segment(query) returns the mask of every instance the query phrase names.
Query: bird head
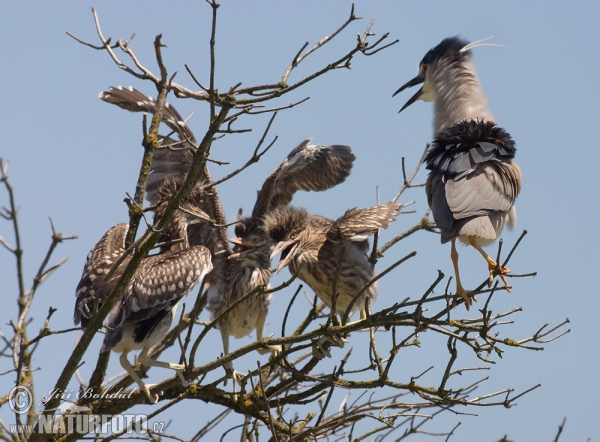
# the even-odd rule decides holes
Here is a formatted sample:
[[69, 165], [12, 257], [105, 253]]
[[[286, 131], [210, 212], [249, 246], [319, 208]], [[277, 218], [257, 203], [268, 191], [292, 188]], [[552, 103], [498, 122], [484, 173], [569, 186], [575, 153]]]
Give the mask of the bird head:
[[393, 95], [394, 96], [406, 89], [423, 83], [421, 88], [406, 102], [399, 112], [401, 112], [415, 102], [420, 100], [428, 102], [437, 100], [436, 98], [444, 84], [444, 72], [450, 74], [453, 67], [459, 67], [462, 62], [471, 55], [470, 49], [474, 45], [456, 36], [444, 39], [436, 46], [428, 51], [419, 64], [419, 68], [418, 75], [399, 88]]
[[268, 259], [271, 250], [273, 246], [273, 242], [264, 230], [262, 230], [254, 218], [243, 218], [236, 224], [235, 229], [236, 237], [228, 240], [235, 245], [232, 254], [227, 258], [230, 260], [238, 260], [245, 259], [259, 261], [263, 258]]
[[[196, 186], [190, 192], [179, 204], [179, 209], [173, 214], [173, 218], [186, 224], [195, 224], [204, 221], [214, 223], [215, 221], [205, 212], [200, 207], [204, 201], [203, 192], [200, 187]], [[171, 198], [180, 191], [185, 181], [183, 177], [177, 176], [165, 178], [158, 191], [158, 201], [156, 205], [155, 215], [155, 219], [160, 219], [163, 215]]]
[[298, 251], [298, 248], [307, 229], [309, 220], [309, 214], [303, 209], [294, 208], [290, 206], [283, 206], [275, 210], [266, 216], [264, 222], [264, 230], [275, 243], [275, 247], [270, 258], [273, 259], [277, 254], [281, 253], [281, 257], [276, 270], [276, 274], [284, 267], [288, 265], [290, 261]]

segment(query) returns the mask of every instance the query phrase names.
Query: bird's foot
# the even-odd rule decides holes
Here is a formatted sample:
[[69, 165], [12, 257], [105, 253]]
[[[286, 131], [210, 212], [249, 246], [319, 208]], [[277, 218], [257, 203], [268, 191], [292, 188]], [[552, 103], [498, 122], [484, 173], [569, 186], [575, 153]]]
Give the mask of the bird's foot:
[[158, 402], [159, 396], [158, 394], [152, 394], [149, 390], [158, 384], [144, 384], [142, 390], [147, 396], [150, 402], [150, 403], [155, 404]]
[[180, 379], [183, 386], [183, 387], [187, 387], [191, 384], [190, 383], [184, 376], [185, 366], [182, 365], [181, 368], [174, 368], [175, 372], [176, 370], [177, 375]]
[[262, 355], [264, 355], [270, 352], [270, 356], [269, 360], [271, 360], [277, 357], [282, 351], [282, 350], [281, 346], [277, 345], [272, 345], [274, 346], [268, 346], [268, 348], [261, 348], [257, 349], [257, 352]]
[[[347, 341], [344, 337], [340, 335], [335, 334], [330, 336], [322, 336], [312, 342], [312, 350], [313, 356], [319, 359], [322, 359], [326, 357], [331, 357], [330, 347], [335, 346], [343, 348]], [[327, 347], [324, 345], [329, 344]]]
[[242, 386], [242, 381], [246, 376], [246, 375], [234, 369], [231, 361], [223, 365], [227, 375], [227, 377], [224, 382], [224, 385], [227, 385], [228, 378], [232, 378], [234, 382], [234, 393], [237, 385]]
[[472, 294], [472, 291], [468, 291], [458, 286], [456, 292], [453, 298], [452, 305], [453, 307], [457, 306], [461, 297], [463, 301], [464, 300], [467, 311], [470, 310], [470, 306], [472, 305], [473, 301], [477, 302], [476, 296]]
[[491, 287], [492, 284], [496, 275], [500, 277], [509, 293], [511, 288], [504, 276], [511, 272], [511, 270], [504, 266], [499, 264], [492, 260], [488, 262], [489, 273], [490, 275], [488, 283], [488, 287]]

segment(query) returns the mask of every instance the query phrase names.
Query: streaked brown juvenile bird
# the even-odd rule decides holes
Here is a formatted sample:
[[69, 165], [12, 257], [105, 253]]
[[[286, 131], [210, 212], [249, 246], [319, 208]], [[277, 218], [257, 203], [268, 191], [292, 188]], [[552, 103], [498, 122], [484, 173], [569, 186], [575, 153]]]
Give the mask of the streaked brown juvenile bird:
[[[193, 191], [180, 205], [164, 229], [164, 238], [173, 241], [172, 245], [161, 253], [147, 257], [141, 263], [121, 297], [110, 312], [107, 322], [107, 330], [101, 352], [111, 350], [121, 353], [120, 363], [153, 404], [159, 399], [150, 393], [151, 385], [145, 384], [135, 372], [127, 358], [128, 351], [142, 350], [137, 361], [148, 366], [156, 366], [176, 370], [184, 385], [188, 385], [182, 374], [185, 367], [179, 364], [157, 361], [147, 355], [150, 348], [161, 340], [170, 328], [179, 302], [212, 268], [210, 251], [204, 246], [190, 246], [187, 240], [187, 227], [202, 220], [206, 221], [210, 218], [196, 207], [196, 200], [202, 196]], [[88, 255], [81, 280], [77, 287], [74, 320], [84, 328], [88, 325], [89, 319], [97, 310], [112, 291], [131, 258], [126, 258], [117, 268], [108, 281], [106, 276], [120, 257], [126, 253], [125, 240], [129, 224], [117, 224], [105, 234]], [[169, 199], [181, 188], [182, 180], [175, 178], [164, 181], [159, 191], [159, 198], [155, 216], [156, 220], [161, 219]]]
[[[213, 320], [241, 297], [259, 287], [268, 288], [271, 274], [269, 257], [274, 244], [262, 228], [262, 218], [275, 208], [289, 204], [297, 190], [316, 191], [326, 190], [344, 181], [349, 174], [355, 157], [348, 146], [333, 146], [311, 145], [308, 138], [294, 149], [264, 183], [259, 193], [251, 216], [242, 219], [235, 227], [236, 238], [230, 240], [237, 246], [234, 254], [227, 248], [225, 228], [216, 227], [208, 228], [204, 225], [190, 226], [188, 230], [190, 244], [205, 244], [213, 253], [214, 270], [206, 278], [209, 302], [207, 306]], [[165, 177], [186, 175], [191, 164], [190, 148], [195, 141], [193, 133], [172, 105], [167, 104], [163, 113], [163, 120], [179, 137], [179, 142], [162, 136], [162, 145], [168, 145], [172, 148], [156, 150], [147, 187], [149, 201], [155, 203], [154, 191]], [[256, 328], [258, 341], [262, 337], [271, 295], [258, 292], [256, 296], [240, 304], [218, 322], [217, 327], [221, 332], [225, 355], [229, 350], [229, 339], [231, 335], [240, 338], [250, 334]], [[101, 99], [130, 111], [154, 112], [155, 101], [132, 88], [117, 87], [100, 94]], [[218, 225], [225, 225], [226, 221], [215, 188], [211, 188], [206, 203], [200, 207], [212, 216]], [[258, 350], [262, 353], [277, 352], [278, 348]], [[208, 183], [211, 177], [205, 168], [204, 176]], [[239, 374], [233, 370], [233, 377], [239, 380]]]
[[[263, 230], [263, 218], [279, 207], [287, 207], [297, 190], [314, 191], [323, 191], [343, 182], [350, 173], [355, 158], [349, 147], [339, 145], [327, 146], [310, 144], [311, 139], [307, 139], [294, 149], [290, 153], [264, 183], [259, 193], [251, 216], [241, 219], [235, 228], [236, 238], [231, 240], [236, 246], [233, 253], [229, 257], [223, 289], [219, 291], [209, 291], [209, 301], [207, 307], [213, 319], [243, 296], [260, 287], [264, 290], [270, 288], [269, 281], [271, 276], [270, 257], [275, 242]], [[261, 340], [271, 298], [271, 294], [260, 293], [239, 304], [217, 323], [221, 332], [225, 355], [229, 350], [229, 336], [240, 338], [250, 334], [256, 328], [257, 340]], [[282, 350], [278, 346], [268, 349], [258, 349], [259, 353], [264, 354], [268, 352], [275, 354]], [[240, 374], [233, 370], [233, 377], [238, 382]]]
[[497, 271], [509, 290], [505, 275], [511, 271], [495, 261], [481, 248], [494, 242], [506, 225], [511, 229], [516, 222], [515, 200], [521, 189], [521, 170], [513, 160], [516, 151], [515, 144], [508, 132], [497, 126], [487, 107], [487, 100], [479, 83], [474, 64], [471, 58], [471, 48], [482, 45], [477, 42], [471, 44], [457, 37], [451, 37], [444, 40], [425, 55], [419, 66], [419, 74], [396, 91], [395, 95], [406, 88], [423, 83], [421, 89], [402, 107], [401, 111], [418, 100], [434, 101], [434, 139], [425, 160], [429, 174], [426, 184], [427, 198], [437, 225], [441, 231], [441, 243], [451, 242], [451, 255], [456, 277], [456, 294], [464, 299], [468, 310], [472, 302], [468, 292], [464, 289], [460, 280], [456, 247], [456, 239], [477, 249], [488, 263], [490, 284]]
[[[367, 238], [381, 228], [386, 229], [402, 208], [400, 203], [388, 203], [382, 205], [361, 209], [350, 209], [341, 217], [334, 221], [318, 215], [310, 215], [303, 209], [285, 206], [275, 210], [266, 216], [264, 229], [277, 244], [272, 254], [272, 258], [281, 252], [281, 258], [277, 268], [277, 272], [286, 266], [310, 287], [325, 304], [331, 308], [333, 304], [333, 284], [337, 278], [337, 298], [335, 302], [335, 312], [342, 316], [356, 295], [375, 277], [374, 265], [368, 259], [369, 244]], [[361, 319], [366, 318], [365, 299], [369, 298], [371, 303], [375, 301], [378, 287], [373, 283], [362, 293], [353, 305], [352, 312], [360, 309]], [[338, 274], [337, 268], [342, 252], [343, 256]]]

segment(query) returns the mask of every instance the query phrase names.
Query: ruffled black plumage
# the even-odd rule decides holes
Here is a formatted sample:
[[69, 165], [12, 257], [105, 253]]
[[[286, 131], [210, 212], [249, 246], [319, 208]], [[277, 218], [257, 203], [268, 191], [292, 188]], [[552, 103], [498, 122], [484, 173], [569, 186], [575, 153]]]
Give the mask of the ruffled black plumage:
[[455, 124], [437, 134], [425, 158], [426, 168], [436, 173], [442, 174], [449, 178], [458, 179], [472, 172], [480, 164], [493, 159], [508, 160], [514, 158], [516, 151], [515, 143], [508, 132], [501, 128], [491, 121], [466, 120]]

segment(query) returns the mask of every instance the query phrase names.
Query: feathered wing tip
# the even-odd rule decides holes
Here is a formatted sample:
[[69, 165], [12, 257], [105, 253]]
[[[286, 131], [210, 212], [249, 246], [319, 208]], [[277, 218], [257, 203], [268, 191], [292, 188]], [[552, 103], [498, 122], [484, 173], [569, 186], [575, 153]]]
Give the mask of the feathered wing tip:
[[[88, 320], [94, 312], [93, 309], [95, 303], [99, 307], [104, 299], [102, 299], [107, 293], [107, 288], [102, 289], [105, 284], [105, 277], [112, 268], [114, 264], [125, 252], [125, 239], [129, 228], [128, 224], [123, 223], [116, 225], [107, 231], [88, 254], [81, 277], [76, 289], [76, 299], [74, 313], [74, 321], [75, 325], [81, 323], [83, 328], [87, 327]], [[118, 272], [113, 275], [118, 276]]]
[[294, 148], [286, 158], [267, 179], [260, 190], [252, 215], [255, 218], [259, 218], [277, 207], [289, 205], [294, 195], [298, 190], [311, 191], [323, 191], [331, 188], [343, 182], [350, 174], [355, 157], [350, 147], [341, 145], [311, 145], [309, 137]]
[[[193, 158], [189, 149], [193, 147], [191, 143], [195, 143], [195, 136], [179, 113], [171, 104], [167, 103], [163, 110], [162, 121], [172, 130], [178, 134], [179, 141], [163, 136], [159, 136], [160, 145], [165, 147], [155, 151], [150, 173], [146, 186], [146, 200], [153, 204], [157, 204], [159, 196], [158, 192], [163, 180], [170, 176], [180, 176], [185, 178], [191, 166]], [[143, 112], [154, 113], [156, 103], [152, 97], [148, 97], [132, 87], [126, 88], [119, 86], [117, 87], [110, 87], [108, 91], [104, 91], [99, 94], [100, 99], [132, 112]]]
[[331, 241], [336, 242], [356, 238], [362, 240], [374, 233], [380, 228], [386, 229], [399, 213], [403, 204], [390, 202], [386, 204], [371, 207], [363, 209], [354, 208], [347, 211], [343, 216], [336, 220], [328, 232], [326, 237]]
[[[100, 92], [99, 98], [104, 101], [118, 106], [131, 112], [142, 112], [153, 113], [155, 109], [156, 103], [152, 97], [148, 97], [139, 91], [132, 87], [125, 88], [121, 86], [115, 87], [110, 87], [108, 91]], [[170, 103], [167, 103], [163, 110], [162, 120], [168, 127], [179, 135], [181, 141], [189, 140], [195, 143], [195, 138], [193, 133], [179, 113]]]
[[290, 206], [281, 206], [264, 216], [262, 228], [274, 241], [279, 242], [288, 239], [290, 235], [298, 233], [305, 229], [310, 220], [310, 216], [304, 208], [297, 208]]

